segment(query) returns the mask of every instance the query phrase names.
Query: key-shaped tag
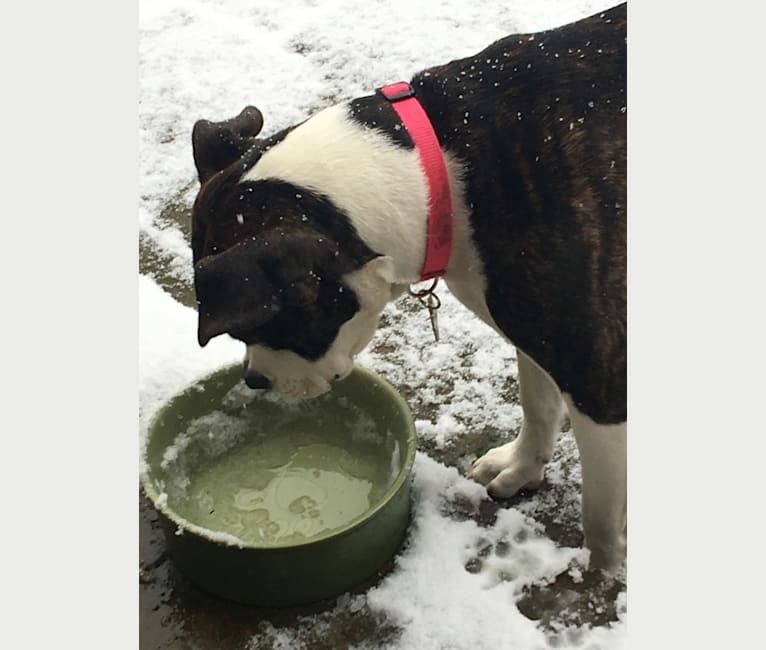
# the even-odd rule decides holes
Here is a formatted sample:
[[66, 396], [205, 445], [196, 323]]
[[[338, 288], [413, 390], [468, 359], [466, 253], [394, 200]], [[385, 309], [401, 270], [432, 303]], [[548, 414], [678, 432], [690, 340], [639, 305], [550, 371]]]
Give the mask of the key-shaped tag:
[[439, 298], [434, 291], [438, 283], [438, 278], [436, 278], [431, 286], [427, 289], [416, 291], [409, 289], [410, 295], [417, 298], [428, 310], [433, 333], [436, 343], [440, 340], [437, 316], [437, 311], [441, 305]]
[[439, 332], [437, 310], [440, 306], [440, 302], [438, 298], [434, 293], [428, 294], [426, 305], [428, 309], [432, 329], [435, 340], [435, 342], [439, 342], [440, 339]]

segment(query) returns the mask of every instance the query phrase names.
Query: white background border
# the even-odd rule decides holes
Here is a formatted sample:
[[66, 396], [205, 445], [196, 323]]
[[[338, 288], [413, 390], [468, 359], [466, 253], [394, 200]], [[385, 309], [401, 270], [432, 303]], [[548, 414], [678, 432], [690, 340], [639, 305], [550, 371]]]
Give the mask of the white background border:
[[0, 43], [3, 65], [2, 116], [2, 193], [1, 236], [4, 405], [2, 468], [2, 589], [4, 597], [0, 647], [106, 649], [138, 647], [138, 616], [137, 273], [138, 269], [137, 224], [137, 4], [92, 2], [13, 4], [4, 7]]

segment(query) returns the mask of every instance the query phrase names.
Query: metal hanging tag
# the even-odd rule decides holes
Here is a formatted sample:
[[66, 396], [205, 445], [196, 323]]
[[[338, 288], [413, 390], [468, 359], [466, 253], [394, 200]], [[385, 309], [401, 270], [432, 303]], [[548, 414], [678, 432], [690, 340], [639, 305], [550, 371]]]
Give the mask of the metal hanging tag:
[[409, 294], [419, 300], [422, 305], [428, 309], [430, 321], [435, 341], [436, 343], [440, 340], [437, 316], [437, 310], [441, 307], [441, 302], [435, 290], [440, 278], [435, 278], [432, 284], [429, 288], [413, 292], [412, 288], [408, 289]]

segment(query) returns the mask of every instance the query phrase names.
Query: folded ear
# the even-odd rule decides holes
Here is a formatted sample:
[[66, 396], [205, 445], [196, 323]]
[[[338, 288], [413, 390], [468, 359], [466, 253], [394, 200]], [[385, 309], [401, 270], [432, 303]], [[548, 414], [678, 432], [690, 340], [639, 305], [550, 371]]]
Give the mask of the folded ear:
[[289, 241], [277, 242], [264, 251], [260, 259], [260, 265], [278, 294], [284, 306], [304, 306], [317, 301], [323, 279], [319, 270], [329, 254], [325, 251], [316, 247], [314, 237], [295, 234]]
[[243, 241], [222, 253], [205, 257], [194, 266], [194, 282], [198, 305], [198, 343], [204, 347], [210, 339], [224, 333], [246, 333], [265, 323], [276, 315], [281, 308], [281, 300], [274, 290], [272, 283], [258, 263], [258, 248], [256, 242], [249, 239]]
[[253, 106], [247, 106], [237, 117], [221, 122], [213, 122], [206, 120], [200, 120], [195, 123], [192, 133], [193, 154], [200, 182], [204, 183], [209, 177], [228, 166], [242, 156], [254, 142], [255, 137], [260, 131], [263, 125], [263, 118], [261, 112]]

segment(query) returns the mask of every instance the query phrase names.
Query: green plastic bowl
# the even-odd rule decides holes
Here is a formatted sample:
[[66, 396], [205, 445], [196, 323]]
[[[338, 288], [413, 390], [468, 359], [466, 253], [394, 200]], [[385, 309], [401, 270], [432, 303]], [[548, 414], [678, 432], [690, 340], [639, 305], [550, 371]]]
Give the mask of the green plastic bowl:
[[289, 402], [267, 392], [248, 390], [241, 378], [240, 364], [220, 370], [188, 388], [163, 406], [149, 424], [141, 480], [145, 492], [159, 514], [166, 533], [169, 555], [188, 578], [210, 592], [233, 601], [264, 606], [287, 606], [307, 603], [338, 595], [373, 575], [401, 546], [409, 522], [411, 474], [416, 448], [414, 421], [406, 402], [387, 382], [368, 370], [357, 367], [326, 394], [313, 400]]

